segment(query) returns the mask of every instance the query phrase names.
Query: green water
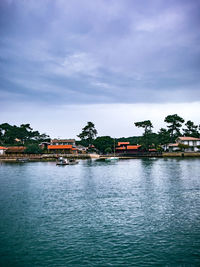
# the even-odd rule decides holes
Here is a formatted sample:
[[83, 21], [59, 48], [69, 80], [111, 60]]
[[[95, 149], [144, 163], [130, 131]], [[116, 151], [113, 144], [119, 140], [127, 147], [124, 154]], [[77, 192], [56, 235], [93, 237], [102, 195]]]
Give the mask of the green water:
[[113, 162], [81, 161], [78, 165], [68, 166], [57, 166], [53, 163], [0, 163], [0, 266], [138, 266], [200, 266], [200, 159], [135, 159]]

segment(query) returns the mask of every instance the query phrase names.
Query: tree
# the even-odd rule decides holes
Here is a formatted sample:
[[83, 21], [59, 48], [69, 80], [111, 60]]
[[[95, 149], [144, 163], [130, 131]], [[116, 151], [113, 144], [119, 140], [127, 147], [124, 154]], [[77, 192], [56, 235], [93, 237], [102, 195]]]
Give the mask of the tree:
[[19, 127], [15, 125], [11, 125], [7, 123], [4, 123], [0, 125], [0, 140], [2, 144], [12, 145], [16, 144], [16, 139], [20, 139], [19, 140], [18, 144], [20, 145], [22, 144], [37, 143], [43, 141], [45, 141], [50, 137], [45, 134], [41, 134], [37, 131], [33, 131], [33, 130], [30, 125], [31, 124], [21, 124]]
[[179, 143], [178, 146], [181, 151], [185, 151], [185, 149], [187, 149], [191, 146], [188, 145]]
[[114, 143], [114, 139], [109, 136], [100, 136], [102, 137], [97, 137], [94, 141], [94, 145], [100, 152], [104, 154], [105, 152], [106, 154], [106, 149], [110, 148], [109, 149], [111, 150], [110, 154], [112, 151], [112, 150]]
[[30, 154], [38, 154], [42, 153], [42, 151], [37, 144], [31, 144], [27, 146], [25, 150], [25, 153]]
[[161, 145], [165, 145], [165, 149], [166, 149], [166, 145], [170, 143], [171, 139], [169, 131], [167, 129], [161, 128], [158, 133], [158, 138], [159, 142]]
[[174, 142], [177, 137], [181, 135], [180, 130], [180, 129], [182, 125], [183, 122], [184, 124], [184, 119], [177, 115], [178, 114], [174, 114], [172, 115], [168, 115], [165, 119], [164, 121], [169, 124], [167, 125], [170, 136], [171, 142]]
[[144, 148], [148, 150], [151, 145], [152, 145], [153, 141], [153, 135], [155, 138], [155, 134], [152, 133], [152, 130], [153, 126], [150, 120], [145, 120], [147, 121], [136, 122], [134, 123], [136, 127], [140, 128], [144, 128], [144, 131], [143, 136], [141, 142], [141, 143]]
[[194, 125], [194, 122], [193, 122], [190, 120], [186, 122], [185, 125], [187, 128], [183, 129], [183, 132], [185, 136], [197, 137], [198, 138], [200, 134], [198, 131], [198, 125]]
[[90, 146], [92, 145], [95, 138], [97, 134], [97, 129], [96, 131], [94, 123], [90, 122], [87, 122], [87, 125], [83, 128], [81, 133], [78, 135], [76, 136], [80, 138], [84, 145]]
[[147, 121], [136, 122], [134, 123], [136, 127], [140, 128], [144, 128], [144, 134], [146, 134], [152, 132], [153, 125], [152, 124], [150, 120], [145, 120]]
[[112, 152], [112, 148], [110, 147], [108, 147], [106, 148], [104, 153], [107, 154], [111, 154]]

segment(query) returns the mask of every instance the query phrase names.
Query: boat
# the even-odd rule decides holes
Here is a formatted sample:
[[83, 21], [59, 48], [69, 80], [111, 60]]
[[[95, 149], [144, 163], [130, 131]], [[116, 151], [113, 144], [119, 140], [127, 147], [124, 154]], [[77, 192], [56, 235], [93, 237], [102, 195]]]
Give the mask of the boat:
[[29, 159], [27, 158], [18, 158], [17, 157], [16, 162], [23, 163], [25, 163], [29, 161]]
[[113, 157], [109, 157], [104, 160], [106, 161], [110, 161], [108, 162], [112, 161], [116, 161], [119, 160], [119, 157], [116, 157], [115, 154], [115, 138], [114, 141], [114, 156]]
[[110, 158], [106, 158], [105, 161], [115, 161], [120, 159], [117, 157], [108, 157]]
[[74, 159], [68, 159], [70, 160], [66, 159], [63, 159], [65, 158], [62, 157], [58, 158], [58, 160], [56, 164], [57, 165], [61, 166], [68, 165], [73, 165], [78, 164], [78, 161]]

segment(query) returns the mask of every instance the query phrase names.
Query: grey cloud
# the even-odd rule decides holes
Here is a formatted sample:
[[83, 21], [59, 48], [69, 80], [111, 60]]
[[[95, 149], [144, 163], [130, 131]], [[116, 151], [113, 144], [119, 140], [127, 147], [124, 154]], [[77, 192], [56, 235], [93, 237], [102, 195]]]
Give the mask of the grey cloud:
[[[128, 0], [122, 1], [106, 0], [88, 1], [71, 1], [57, 0], [33, 1], [5, 0], [0, 3], [0, 30], [2, 38], [0, 45], [0, 91], [4, 96], [4, 101], [13, 102], [17, 94], [23, 95], [23, 101], [39, 102], [51, 105], [58, 103], [119, 103], [156, 102], [192, 101], [200, 99], [199, 89], [200, 51], [199, 47], [200, 35], [199, 28], [200, 24], [199, 7], [198, 1], [132, 1]], [[6, 99], [6, 91], [10, 93]]]

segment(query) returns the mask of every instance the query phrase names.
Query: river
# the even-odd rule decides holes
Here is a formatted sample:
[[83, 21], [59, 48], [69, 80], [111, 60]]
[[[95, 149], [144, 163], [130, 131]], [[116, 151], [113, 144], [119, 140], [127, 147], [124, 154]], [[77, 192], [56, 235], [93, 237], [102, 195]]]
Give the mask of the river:
[[143, 159], [121, 160], [117, 162], [103, 162], [83, 160], [77, 165], [67, 166], [56, 166], [55, 162], [4, 163], [0, 163], [0, 266], [100, 266], [200, 266], [200, 159], [188, 159], [156, 158], [154, 159]]

